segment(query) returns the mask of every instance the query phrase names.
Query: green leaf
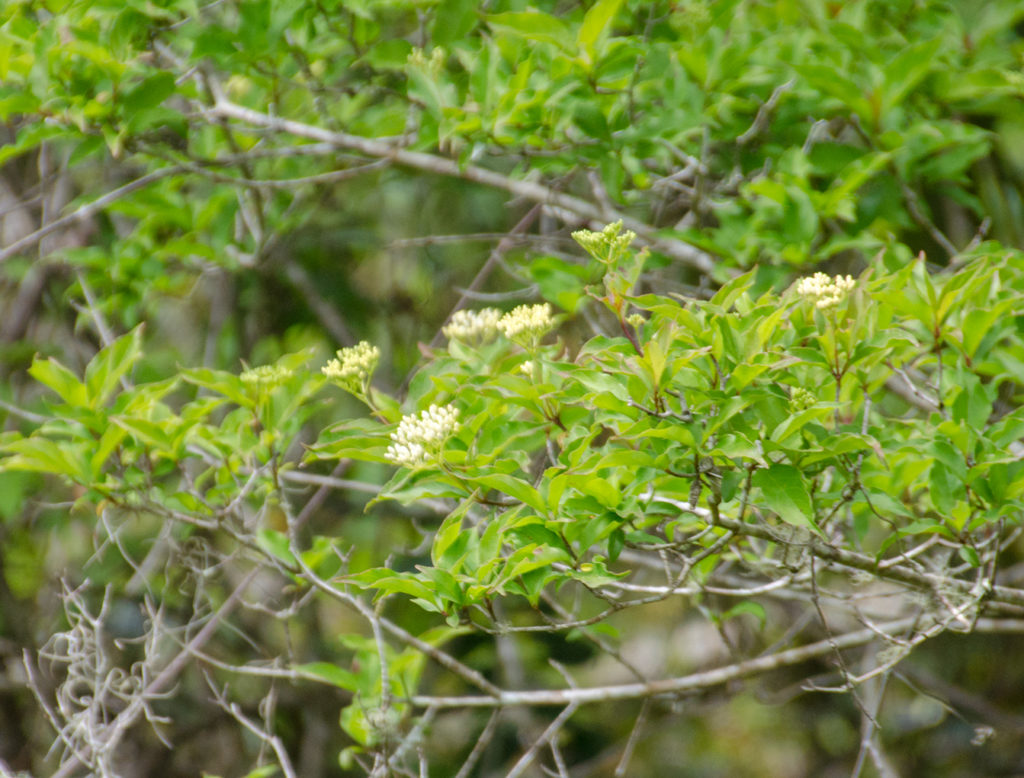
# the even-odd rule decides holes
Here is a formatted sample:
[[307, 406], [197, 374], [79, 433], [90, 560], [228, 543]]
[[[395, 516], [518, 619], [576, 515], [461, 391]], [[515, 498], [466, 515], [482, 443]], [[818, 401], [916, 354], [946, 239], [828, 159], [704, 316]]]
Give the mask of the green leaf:
[[809, 423], [825, 418], [833, 413], [832, 408], [826, 405], [819, 405], [790, 415], [784, 422], [772, 431], [771, 440], [776, 443], [782, 444]]
[[368, 589], [375, 589], [382, 594], [403, 593], [419, 599], [415, 601], [423, 605], [428, 605], [430, 610], [437, 611], [441, 610], [435, 605], [437, 599], [435, 590], [428, 582], [420, 580], [419, 576], [409, 573], [396, 573], [387, 569], [371, 569], [349, 576], [346, 580], [355, 585]]
[[251, 771], [244, 776], [244, 778], [268, 778], [281, 772], [280, 766], [274, 765], [267, 765]]
[[538, 285], [542, 297], [569, 313], [574, 313], [585, 298], [584, 287], [591, 274], [586, 269], [555, 257], [541, 256], [532, 261], [527, 268], [530, 276]]
[[102, 469], [108, 458], [121, 443], [127, 435], [127, 431], [122, 427], [115, 425], [109, 425], [104, 431], [100, 438], [90, 459], [90, 469], [93, 480], [99, 480]]
[[754, 616], [759, 622], [761, 628], [764, 628], [767, 618], [767, 614], [764, 608], [761, 604], [754, 601], [743, 601], [732, 607], [720, 617], [723, 622], [741, 615], [745, 614]]
[[311, 676], [335, 686], [352, 691], [359, 690], [359, 680], [355, 674], [326, 661], [295, 665], [292, 669], [299, 673]]
[[372, 745], [375, 741], [376, 731], [367, 719], [360, 703], [356, 702], [344, 709], [340, 716], [339, 723], [343, 730], [354, 740], [361, 745], [366, 746]]
[[947, 441], [939, 439], [931, 442], [926, 451], [932, 455], [936, 461], [942, 463], [956, 479], [963, 480], [967, 473], [967, 466], [962, 454]]
[[576, 488], [581, 492], [595, 498], [605, 507], [611, 509], [616, 507], [622, 502], [622, 495], [618, 488], [606, 479], [596, 476], [581, 476]]
[[90, 484], [92, 480], [89, 464], [90, 446], [84, 442], [70, 443], [66, 441], [59, 443], [47, 438], [39, 437], [32, 437], [6, 443], [2, 448], [13, 455], [0, 461], [0, 470], [10, 470], [33, 471], [65, 476], [80, 484]]
[[900, 104], [903, 100], [931, 70], [939, 66], [936, 55], [944, 40], [940, 36], [928, 41], [924, 41], [904, 47], [900, 52], [885, 68], [885, 109], [890, 110]]
[[227, 372], [203, 368], [191, 368], [182, 371], [182, 376], [186, 381], [218, 393], [231, 400], [242, 407], [254, 407], [255, 403], [246, 391], [244, 385], [239, 377]]
[[751, 270], [730, 280], [721, 286], [711, 299], [710, 304], [719, 308], [724, 312], [729, 310], [740, 296], [747, 292], [753, 285], [756, 279], [756, 270]]
[[472, 503], [467, 501], [446, 517], [440, 528], [436, 531], [431, 553], [431, 558], [435, 565], [447, 569], [451, 569], [456, 560], [462, 557], [469, 541], [476, 531], [472, 528], [463, 531], [462, 520]]
[[961, 558], [973, 567], [978, 568], [981, 564], [981, 560], [977, 552], [973, 547], [961, 545], [958, 549], [958, 553]]
[[172, 451], [172, 439], [163, 425], [145, 419], [120, 416], [112, 416], [110, 420], [127, 431], [141, 443], [157, 451]]
[[596, 45], [601, 38], [605, 37], [614, 18], [622, 4], [622, 0], [597, 0], [586, 13], [577, 34], [577, 45], [585, 50], [592, 64], [596, 59], [595, 52]]
[[104, 405], [121, 380], [132, 368], [141, 355], [141, 346], [142, 324], [131, 332], [119, 338], [99, 352], [91, 361], [85, 370], [85, 382], [87, 387], [89, 407], [95, 409]]
[[79, 408], [86, 407], [88, 400], [88, 391], [84, 383], [79, 380], [73, 373], [51, 357], [45, 361], [35, 359], [28, 371], [35, 379], [57, 393], [68, 405]]
[[569, 26], [559, 18], [551, 15], [534, 11], [494, 13], [487, 17], [488, 24], [498, 32], [508, 32], [534, 42], [554, 44], [568, 54], [573, 53], [573, 38]]
[[988, 308], [971, 310], [965, 315], [962, 330], [963, 337], [962, 341], [964, 352], [973, 359], [976, 355], [983, 340], [990, 333], [992, 326], [999, 318], [1004, 316], [1009, 309], [1015, 302], [1014, 300], [1005, 300]]
[[472, 30], [476, 23], [478, 3], [473, 0], [442, 0], [435, 13], [435, 18], [431, 34], [434, 45], [446, 46], [455, 41], [464, 37]]
[[609, 536], [608, 555], [609, 562], [615, 562], [618, 558], [625, 545], [625, 534], [621, 528], [615, 528]]
[[565, 562], [565, 554], [559, 548], [526, 546], [515, 553], [507, 562], [499, 578], [503, 581], [510, 581], [532, 572], [548, 567], [555, 562]]
[[275, 530], [265, 529], [257, 532], [257, 543], [263, 550], [290, 567], [297, 568], [298, 564], [290, 548], [290, 543], [286, 534]]
[[641, 361], [646, 364], [650, 372], [653, 386], [656, 388], [660, 387], [662, 383], [662, 378], [666, 364], [667, 355], [660, 344], [657, 340], [652, 339], [644, 346], [644, 356]]
[[797, 72], [813, 87], [828, 95], [836, 98], [847, 107], [859, 115], [862, 120], [871, 121], [874, 115], [871, 106], [866, 97], [864, 86], [859, 84], [847, 75], [843, 74], [834, 65], [806, 64], [795, 67]]
[[510, 529], [508, 534], [520, 543], [526, 542], [559, 549], [564, 554], [568, 555], [568, 550], [564, 541], [558, 533], [540, 523], [537, 517], [532, 517], [523, 523]]
[[158, 106], [175, 92], [176, 86], [174, 74], [167, 71], [158, 71], [144, 79], [121, 97], [121, 102], [124, 109], [130, 113], [138, 112]]
[[758, 470], [753, 474], [753, 485], [760, 489], [768, 507], [787, 523], [815, 529], [813, 507], [807, 486], [801, 473], [796, 467], [786, 464], [774, 464], [767, 468]]
[[475, 484], [501, 492], [529, 506], [540, 513], [547, 513], [547, 504], [538, 491], [525, 481], [510, 475], [497, 473], [474, 476], [470, 480]]
[[950, 515], [956, 502], [957, 479], [947, 466], [936, 459], [929, 472], [929, 494], [933, 504], [940, 513], [946, 516]]

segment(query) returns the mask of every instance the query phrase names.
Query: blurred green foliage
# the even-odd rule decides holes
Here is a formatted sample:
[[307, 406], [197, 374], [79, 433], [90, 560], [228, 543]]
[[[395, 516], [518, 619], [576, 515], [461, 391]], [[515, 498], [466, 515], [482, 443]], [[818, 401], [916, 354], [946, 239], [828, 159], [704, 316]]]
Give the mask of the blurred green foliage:
[[[620, 556], [691, 539], [702, 524], [688, 514], [669, 523], [647, 490], [686, 502], [709, 457], [702, 507], [771, 517], [814, 534], [828, 516], [844, 549], [889, 557], [931, 535], [961, 581], [996, 568], [989, 555], [1019, 522], [1022, 353], [1021, 254], [1024, 243], [1024, 8], [1014, 0], [735, 0], [550, 2], [437, 0], [8, 0], [0, 11], [0, 449], [0, 666], [15, 680], [22, 656], [68, 626], [60, 587], [89, 581], [92, 606], [107, 589], [118, 638], [143, 634], [139, 606], [148, 596], [182, 625], [224, 596], [233, 565], [277, 565], [273, 609], [302, 598], [298, 561], [328, 579], [394, 596], [381, 610], [406, 629], [505, 684], [503, 645], [475, 628], [565, 616], [535, 607], [544, 591], [584, 598], [583, 613], [599, 614], [597, 592], [631, 567]], [[209, 651], [233, 664], [286, 656], [294, 672], [338, 690], [311, 704], [306, 686], [282, 684], [274, 728], [307, 775], [330, 775], [388, 747], [416, 721], [404, 697], [423, 687], [454, 695], [466, 689], [398, 640], [383, 657], [365, 621], [328, 602], [283, 621], [249, 611]], [[678, 723], [641, 737], [628, 775], [848, 774], [860, 746], [861, 712], [845, 697], [801, 697], [777, 715], [757, 703], [776, 689], [654, 703], [648, 717]], [[1021, 770], [1020, 680], [1008, 643], [942, 636], [948, 667], [922, 648], [882, 718], [882, 737], [903, 772], [943, 775]], [[242, 774], [262, 757], [194, 676], [166, 703], [175, 758], [138, 761], [138, 774]], [[560, 661], [593, 686], [607, 681], [597, 656], [690, 618], [671, 609], [620, 613], [568, 634], [527, 633], [514, 638], [527, 679], [564, 684], [546, 660]], [[437, 338], [453, 307], [552, 303], [559, 336], [526, 354], [502, 339], [480, 346]], [[449, 442], [448, 469], [391, 472], [385, 453], [396, 422], [435, 403], [456, 402], [462, 425]], [[22, 681], [0, 686], [0, 759], [44, 775], [52, 733]], [[724, 599], [705, 593], [689, 603], [713, 625], [731, 624], [751, 656], [782, 636], [797, 612], [772, 598]], [[564, 747], [582, 774], [611, 775], [640, 707], [607, 721], [582, 708], [564, 731]], [[382, 349], [368, 411], [316, 373], [334, 350], [366, 339]], [[818, 269], [861, 279], [841, 319], [800, 306], [787, 288]], [[434, 775], [454, 774], [487, 717], [436, 719]], [[649, 255], [589, 256], [569, 236], [623, 218]], [[300, 547], [287, 531], [292, 501], [333, 468], [344, 483], [305, 519]], [[693, 571], [699, 584], [712, 580], [717, 565], [754, 565], [756, 546], [711, 552]], [[522, 751], [507, 723], [477, 772], [507, 771]], [[248, 712], [267, 693], [263, 680], [223, 675]], [[243, 381], [249, 366], [278, 365], [281, 381]], [[976, 721], [991, 721], [1003, 735], [974, 748]], [[917, 683], [966, 713], [923, 703]], [[387, 693], [396, 697], [383, 722], [366, 715]], [[997, 563], [1011, 570], [1021, 550], [1008, 541]], [[160, 754], [160, 745], [135, 732], [140, 752]], [[998, 656], [1000, 684], [977, 668]], [[482, 521], [477, 497], [500, 504]]]

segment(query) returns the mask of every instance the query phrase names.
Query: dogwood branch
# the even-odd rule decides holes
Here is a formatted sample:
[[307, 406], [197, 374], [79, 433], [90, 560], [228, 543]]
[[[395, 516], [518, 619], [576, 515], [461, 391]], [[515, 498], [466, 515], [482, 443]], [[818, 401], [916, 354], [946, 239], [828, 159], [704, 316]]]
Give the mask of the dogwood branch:
[[408, 150], [377, 139], [361, 137], [267, 114], [238, 105], [218, 94], [214, 107], [204, 110], [205, 117], [212, 121], [228, 119], [319, 142], [325, 142], [375, 158], [390, 160], [394, 163], [422, 171], [461, 179], [507, 191], [513, 195], [565, 210], [586, 221], [602, 226], [609, 221], [622, 220], [624, 227], [633, 231], [654, 249], [707, 274], [712, 273], [715, 263], [710, 255], [683, 241], [659, 236], [657, 230], [645, 223], [618, 212], [610, 212], [585, 200], [556, 191], [540, 183], [515, 179], [475, 165], [462, 165], [457, 161], [422, 152]]
[[159, 180], [185, 172], [180, 166], [173, 166], [156, 170], [130, 182], [92, 201], [81, 206], [71, 213], [56, 219], [30, 234], [14, 242], [0, 250], [0, 264], [34, 246], [48, 236], [72, 224], [84, 221], [103, 210], [114, 202]]
[[[825, 656], [837, 649], [844, 650], [864, 645], [878, 639], [881, 631], [887, 640], [898, 640], [894, 636], [903, 631], [914, 628], [921, 620], [917, 617], [908, 617], [801, 646], [714, 669], [678, 677], [648, 682], [553, 690], [503, 691], [496, 696], [459, 696], [445, 697], [418, 695], [411, 698], [411, 703], [419, 707], [458, 708], [472, 707], [561, 706], [590, 704], [629, 699], [642, 699], [660, 695], [675, 694], [704, 689], [798, 664]], [[978, 619], [975, 632], [1024, 632], [1024, 620]]]
[[892, 564], [893, 560], [879, 560], [872, 556], [835, 547], [812, 536], [799, 542], [786, 541], [778, 529], [762, 524], [744, 522], [725, 516], [714, 517], [709, 510], [686, 502], [657, 495], [655, 501], [673, 505], [682, 511], [696, 515], [706, 522], [714, 524], [737, 534], [777, 543], [788, 543], [805, 549], [819, 559], [851, 568], [866, 571], [878, 578], [902, 583], [933, 592], [937, 590], [953, 590], [962, 594], [976, 595], [979, 586], [987, 590], [986, 600], [1017, 606], [1024, 606], [1024, 590], [998, 585], [992, 585], [987, 581], [972, 582], [944, 575], [914, 570], [904, 565]]

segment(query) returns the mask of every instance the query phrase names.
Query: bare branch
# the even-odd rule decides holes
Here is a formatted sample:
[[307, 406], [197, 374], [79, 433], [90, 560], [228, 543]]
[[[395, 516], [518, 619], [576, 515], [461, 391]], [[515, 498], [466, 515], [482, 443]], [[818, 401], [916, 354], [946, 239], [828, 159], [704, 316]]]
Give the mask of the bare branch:
[[216, 703], [244, 727], [262, 741], [269, 745], [277, 758], [278, 765], [286, 778], [298, 778], [296, 773], [283, 743], [279, 737], [253, 721], [244, 714], [238, 704], [229, 700], [226, 695], [226, 691], [221, 691], [213, 684], [211, 679], [207, 677], [207, 684], [213, 693]]
[[473, 748], [461, 767], [455, 778], [468, 778], [474, 768], [493, 738], [496, 731], [501, 713], [501, 709], [497, 709], [492, 712], [484, 729], [474, 744]]
[[506, 778], [519, 778], [531, 765], [542, 747], [552, 742], [560, 730], [579, 707], [579, 703], [572, 702], [566, 707], [534, 742], [507, 774]]
[[71, 213], [50, 222], [34, 232], [16, 241], [0, 250], [0, 264], [35, 245], [48, 236], [69, 225], [85, 221], [118, 200], [159, 180], [181, 174], [185, 171], [179, 166], [160, 169], [140, 177], [80, 207]]
[[[706, 688], [797, 664], [829, 654], [836, 648], [843, 650], [868, 643], [879, 638], [874, 630], [863, 629], [803, 646], [740, 662], [724, 667], [680, 677], [648, 682], [573, 689], [526, 691], [503, 691], [496, 698], [479, 696], [446, 697], [414, 696], [411, 701], [418, 706], [461, 707], [559, 706], [574, 704], [589, 704], [629, 699], [639, 699]], [[896, 633], [914, 626], [917, 618], [906, 618], [882, 625], [885, 632]]]
[[621, 219], [625, 228], [632, 230], [651, 247], [703, 273], [712, 273], [715, 263], [710, 255], [683, 241], [662, 237], [649, 225], [618, 212], [608, 212], [582, 199], [556, 191], [540, 183], [515, 179], [475, 165], [461, 165], [456, 161], [430, 154], [408, 150], [377, 140], [324, 129], [316, 126], [255, 111], [236, 104], [219, 96], [214, 106], [204, 112], [211, 121], [230, 119], [316, 141], [331, 143], [338, 147], [357, 151], [370, 157], [390, 160], [397, 164], [426, 172], [458, 178], [496, 188], [541, 204], [563, 209], [596, 226], [602, 227], [607, 221]]
[[796, 79], [791, 79], [774, 88], [767, 101], [760, 106], [753, 122], [749, 128], [736, 139], [737, 145], [744, 146], [768, 128], [771, 116], [783, 94], [793, 88]]
[[[466, 306], [472, 294], [479, 291], [494, 268], [501, 259], [502, 255], [513, 246], [517, 237], [528, 231], [540, 213], [540, 206], [534, 206], [527, 213], [495, 247], [449, 314], [445, 324], [449, 322], [452, 315]], [[437, 348], [443, 340], [443, 325], [435, 334], [430, 343], [431, 348]]]

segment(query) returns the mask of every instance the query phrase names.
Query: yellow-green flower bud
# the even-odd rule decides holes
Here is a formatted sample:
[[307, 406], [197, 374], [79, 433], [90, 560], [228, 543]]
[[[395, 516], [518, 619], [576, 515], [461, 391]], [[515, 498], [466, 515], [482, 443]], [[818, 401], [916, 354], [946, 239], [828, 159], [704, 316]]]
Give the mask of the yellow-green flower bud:
[[535, 347], [542, 337], [555, 326], [550, 304], [545, 303], [536, 305], [522, 305], [505, 314], [498, 322], [498, 329], [508, 338], [527, 348]]
[[241, 381], [248, 387], [260, 387], [272, 389], [286, 382], [292, 376], [292, 371], [280, 366], [268, 365], [263, 365], [243, 371], [240, 376]]
[[818, 402], [817, 397], [803, 387], [796, 387], [791, 390], [789, 405], [791, 412], [796, 413], [807, 409], [813, 406]]
[[572, 233], [572, 237], [589, 253], [597, 259], [603, 262], [610, 262], [616, 259], [627, 250], [636, 237], [636, 233], [630, 230], [622, 231], [622, 220], [607, 225], [601, 232], [595, 232], [588, 229], [579, 230]]
[[380, 354], [379, 349], [364, 340], [354, 347], [344, 348], [337, 352], [337, 358], [331, 360], [322, 369], [323, 374], [347, 391], [353, 394], [359, 395], [363, 394], [378, 363]]

